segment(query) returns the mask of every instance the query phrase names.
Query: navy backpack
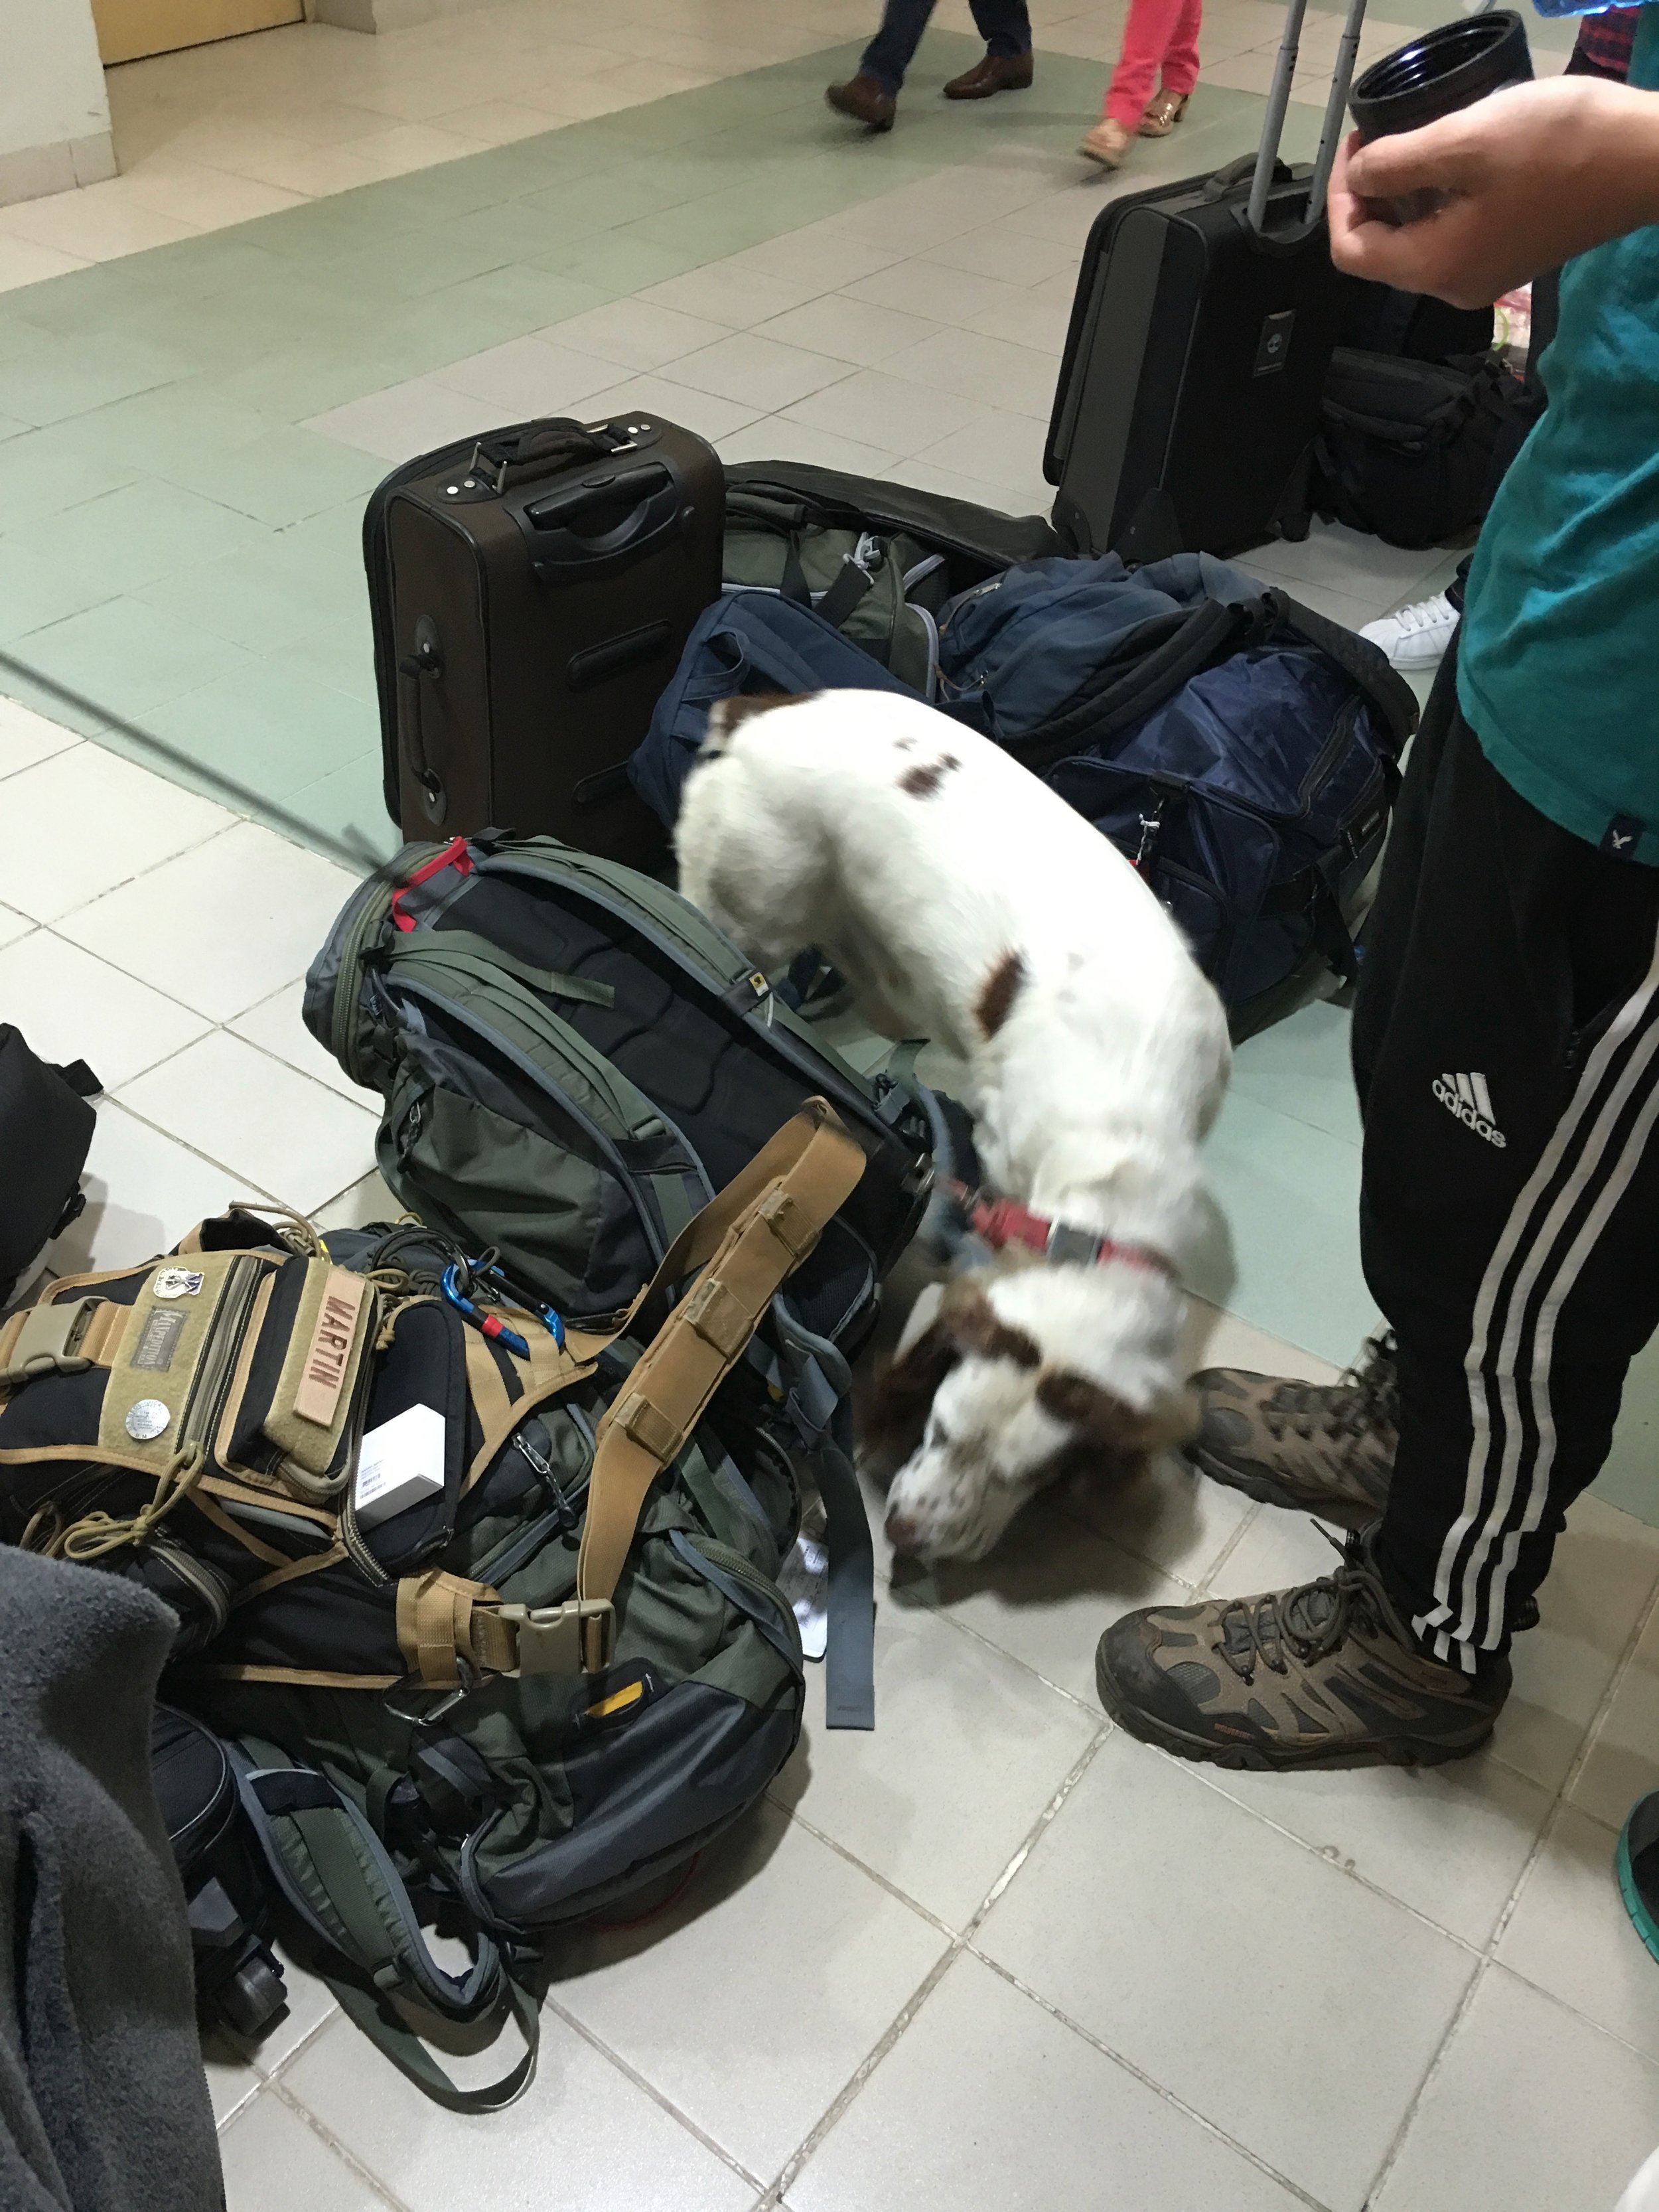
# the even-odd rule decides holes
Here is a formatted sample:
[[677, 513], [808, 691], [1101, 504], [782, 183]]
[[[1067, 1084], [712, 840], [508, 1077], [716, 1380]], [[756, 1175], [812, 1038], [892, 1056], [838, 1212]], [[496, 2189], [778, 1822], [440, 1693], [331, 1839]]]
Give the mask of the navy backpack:
[[1289, 1011], [1325, 964], [1352, 982], [1358, 960], [1352, 933], [1387, 827], [1402, 748], [1417, 724], [1416, 698], [1376, 647], [1210, 556], [1185, 554], [1128, 573], [1117, 557], [1034, 562], [958, 596], [941, 616], [939, 705], [1020, 758], [1126, 852], [1170, 909], [1228, 1006], [1237, 1037]]

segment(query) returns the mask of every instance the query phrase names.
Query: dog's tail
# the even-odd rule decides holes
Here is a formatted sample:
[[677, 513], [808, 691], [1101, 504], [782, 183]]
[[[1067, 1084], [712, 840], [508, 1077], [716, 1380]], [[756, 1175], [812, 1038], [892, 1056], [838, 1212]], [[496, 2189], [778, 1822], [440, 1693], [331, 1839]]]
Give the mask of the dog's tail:
[[710, 708], [705, 738], [700, 752], [705, 760], [723, 753], [733, 732], [753, 717], [787, 707], [802, 704], [818, 695], [789, 695], [767, 692], [739, 695], [716, 701]]

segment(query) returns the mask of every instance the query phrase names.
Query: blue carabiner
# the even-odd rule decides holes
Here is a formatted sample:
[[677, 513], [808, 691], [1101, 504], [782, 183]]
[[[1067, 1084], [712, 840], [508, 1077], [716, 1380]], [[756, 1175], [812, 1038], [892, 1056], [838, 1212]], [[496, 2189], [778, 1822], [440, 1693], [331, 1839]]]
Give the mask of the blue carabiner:
[[494, 1314], [482, 1311], [460, 1289], [460, 1263], [455, 1262], [445, 1268], [441, 1285], [443, 1297], [489, 1340], [500, 1342], [507, 1351], [526, 1359], [530, 1357], [527, 1341]]

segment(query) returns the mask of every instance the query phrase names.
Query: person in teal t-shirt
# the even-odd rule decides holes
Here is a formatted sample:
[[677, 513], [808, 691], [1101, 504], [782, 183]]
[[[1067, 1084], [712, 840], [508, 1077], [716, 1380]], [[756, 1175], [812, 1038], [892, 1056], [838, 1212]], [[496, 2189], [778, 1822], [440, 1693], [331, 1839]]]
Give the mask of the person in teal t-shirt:
[[[1224, 1370], [1200, 1376], [1196, 1464], [1249, 1494], [1346, 1524], [1353, 1533], [1336, 1571], [1292, 1591], [1130, 1613], [1101, 1638], [1096, 1672], [1104, 1704], [1133, 1733], [1189, 1756], [1258, 1767], [1435, 1761], [1471, 1752], [1488, 1737], [1509, 1691], [1510, 1636], [1531, 1626], [1565, 1512], [1606, 1459], [1628, 1363], [1659, 1326], [1659, 16], [1644, 9], [1627, 88], [1580, 76], [1510, 89], [1419, 131], [1345, 149], [1331, 185], [1333, 257], [1352, 273], [1473, 306], [1563, 264], [1559, 331], [1540, 365], [1550, 403], [1493, 502], [1470, 574], [1461, 639], [1443, 665], [1411, 754], [1368, 936], [1353, 1023], [1353, 1060], [1365, 1127], [1360, 1222], [1365, 1277], [1389, 1326], [1355, 1373], [1328, 1389]], [[1428, 188], [1444, 196], [1437, 213], [1401, 228], [1382, 220], [1382, 204]]]

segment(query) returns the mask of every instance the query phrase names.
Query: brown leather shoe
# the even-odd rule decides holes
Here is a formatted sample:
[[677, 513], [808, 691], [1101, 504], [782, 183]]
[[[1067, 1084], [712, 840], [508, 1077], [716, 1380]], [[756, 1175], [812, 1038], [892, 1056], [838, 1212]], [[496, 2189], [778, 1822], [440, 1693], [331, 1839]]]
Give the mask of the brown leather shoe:
[[891, 130], [896, 112], [896, 100], [872, 76], [861, 73], [844, 83], [830, 85], [826, 90], [825, 99], [832, 108], [863, 125], [873, 133]]
[[1033, 82], [1033, 58], [1029, 52], [1018, 57], [987, 54], [969, 70], [944, 85], [944, 97], [955, 100], [987, 99], [1000, 91], [1029, 88]]

